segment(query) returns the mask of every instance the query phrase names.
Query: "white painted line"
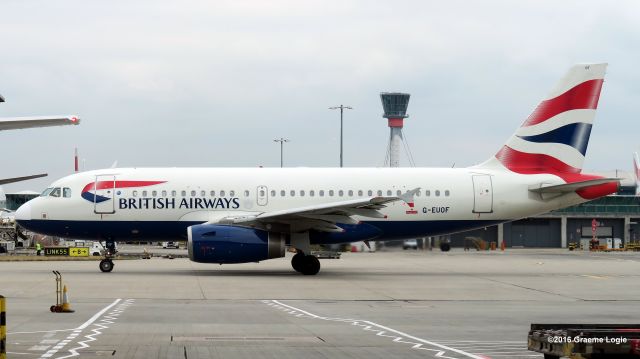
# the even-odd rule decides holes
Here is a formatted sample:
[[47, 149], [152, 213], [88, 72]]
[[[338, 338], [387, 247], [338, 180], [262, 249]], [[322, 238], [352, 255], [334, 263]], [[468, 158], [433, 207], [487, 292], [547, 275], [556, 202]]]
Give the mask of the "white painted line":
[[32, 351], [45, 351], [50, 348], [50, 345], [34, 345], [27, 350]]
[[[84, 323], [77, 328], [73, 329], [73, 333], [68, 336], [66, 340], [72, 339], [72, 337], [75, 338], [74, 333], [81, 333], [83, 329], [84, 329], [90, 325], [106, 312], [117, 304], [122, 300], [117, 298], [113, 303], [104, 308]], [[49, 358], [57, 353], [61, 349], [65, 346], [63, 344], [62, 346], [58, 346], [48, 351], [39, 358], [44, 359]]]
[[[33, 331], [19, 332], [15, 332], [7, 333], [7, 335], [22, 334], [29, 334], [46, 333], [50, 333], [61, 332], [72, 331], [76, 329], [74, 328], [72, 329], [50, 330], [48, 331]], [[42, 337], [50, 337], [53, 335], [48, 334], [44, 336]]]
[[[93, 324], [96, 328], [91, 330], [92, 334], [84, 335], [85, 340], [77, 342], [78, 346], [75, 347], [68, 350], [69, 355], [59, 357], [56, 359], [64, 359], [78, 356], [80, 355], [77, 350], [85, 349], [91, 347], [87, 343], [98, 340], [95, 338], [102, 333], [101, 330], [110, 328], [107, 324], [113, 324], [120, 314], [131, 305], [136, 300], [132, 299], [128, 299], [119, 305], [112, 311], [103, 316], [101, 320]], [[70, 335], [68, 339], [72, 337], [74, 338], [79, 335], [75, 332]]]
[[[363, 326], [358, 323], [364, 323], [368, 324], [362, 329], [369, 331], [375, 331], [377, 336], [396, 338], [392, 341], [400, 343], [413, 344], [412, 349], [420, 349], [431, 350], [433, 349], [423, 348], [421, 344], [425, 344], [439, 348], [443, 350], [453, 352], [474, 359], [486, 359], [486, 357], [481, 356], [470, 353], [420, 338], [367, 320], [361, 320], [323, 317], [303, 310], [280, 302], [276, 300], [271, 300], [271, 302], [283, 307], [287, 308], [292, 311], [291, 314], [300, 313], [315, 319], [343, 322], [358, 326]], [[436, 357], [443, 358], [450, 358], [452, 357], [444, 356], [445, 352], [439, 351], [436, 355]], [[399, 336], [393, 336], [385, 335], [386, 332], [394, 333]], [[419, 343], [403, 341], [404, 338], [419, 342]], [[371, 327], [376, 327], [383, 330], [372, 330]], [[268, 301], [263, 302], [268, 303]]]

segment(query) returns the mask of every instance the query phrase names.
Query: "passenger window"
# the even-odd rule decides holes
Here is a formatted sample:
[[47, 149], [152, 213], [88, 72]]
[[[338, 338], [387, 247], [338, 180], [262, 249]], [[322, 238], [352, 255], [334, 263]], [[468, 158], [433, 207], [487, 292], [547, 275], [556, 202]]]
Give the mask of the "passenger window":
[[215, 197], [215, 192], [213, 189], [211, 192], [210, 190], [210, 195], [211, 197]]
[[71, 189], [69, 188], [64, 188], [63, 191], [63, 197], [66, 198], [70, 198], [71, 196]]
[[142, 192], [142, 197], [147, 197], [147, 191], [145, 190], [143, 191]]
[[261, 189], [260, 192], [260, 197], [264, 197], [266, 194], [265, 190]]
[[431, 193], [430, 190], [426, 190], [425, 192], [425, 196], [429, 197]]
[[271, 190], [271, 196], [274, 197], [276, 196], [276, 191], [275, 190]]
[[319, 196], [324, 197], [324, 190], [319, 190]]
[[293, 197], [295, 196], [295, 190], [291, 190], [290, 192], [290, 196]]
[[397, 196], [399, 196], [403, 193], [399, 190], [397, 190], [396, 193]]
[[373, 191], [372, 190], [368, 190], [368, 196], [373, 196]]
[[333, 197], [332, 196], [334, 195], [334, 191], [333, 190], [329, 190], [329, 196]]
[[226, 196], [225, 195], [225, 191], [223, 190], [222, 190], [219, 192], [219, 196], [222, 197]]
[[161, 196], [163, 197], [167, 197], [167, 192], [168, 191], [164, 190], [161, 192]]
[[285, 197], [286, 193], [286, 191], [285, 190], [281, 190], [280, 193], [281, 197]]
[[137, 197], [137, 190], [134, 190], [132, 193], [132, 195], [133, 197]]
[[314, 190], [310, 190], [309, 193], [309, 194], [311, 197], [315, 196], [315, 191]]
[[440, 191], [438, 190], [435, 191], [435, 196], [440, 196]]
[[171, 193], [172, 197], [176, 197], [177, 195], [177, 191], [173, 190], [172, 191]]
[[186, 191], [184, 190], [181, 191], [181, 196], [184, 197], [186, 197]]
[[153, 190], [155, 191], [152, 191], [152, 196], [155, 197], [157, 196], [157, 191]]
[[338, 193], [338, 194], [341, 198], [344, 194], [343, 190], [339, 190]]
[[363, 191], [362, 190], [358, 190], [358, 196], [363, 196]]
[[392, 191], [391, 190], [387, 190], [387, 196], [391, 196], [392, 195]]
[[445, 196], [448, 196], [446, 197], [450, 196], [450, 191], [449, 190], [445, 190]]
[[348, 196], [352, 197], [353, 195], [353, 190], [349, 190], [348, 192]]
[[206, 195], [206, 191], [202, 190], [200, 194], [201, 197], [205, 197]]
[[300, 190], [300, 196], [303, 197], [305, 196], [305, 191], [304, 190]]
[[378, 190], [377, 193], [378, 196], [382, 196], [383, 194], [382, 190]]
[[247, 190], [244, 191], [244, 196], [247, 197], [251, 196], [250, 195], [250, 192]]
[[229, 192], [229, 196], [231, 197], [235, 197], [235, 192], [236, 191], [232, 190]]
[[50, 194], [50, 196], [55, 197], [60, 197], [61, 193], [61, 192], [60, 188], [56, 187], [57, 188], [54, 188]]

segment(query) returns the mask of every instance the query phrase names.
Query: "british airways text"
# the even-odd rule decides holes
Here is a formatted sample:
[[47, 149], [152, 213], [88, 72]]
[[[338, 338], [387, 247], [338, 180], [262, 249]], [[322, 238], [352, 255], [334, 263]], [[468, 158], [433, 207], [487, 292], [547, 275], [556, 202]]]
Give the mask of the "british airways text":
[[180, 199], [174, 198], [119, 198], [119, 209], [205, 209], [237, 209], [240, 207], [239, 198], [184, 198]]

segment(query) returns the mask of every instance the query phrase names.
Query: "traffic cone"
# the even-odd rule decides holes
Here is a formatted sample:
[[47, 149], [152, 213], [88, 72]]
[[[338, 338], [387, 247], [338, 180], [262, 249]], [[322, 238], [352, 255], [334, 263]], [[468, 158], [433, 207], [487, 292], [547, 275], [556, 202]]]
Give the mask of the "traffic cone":
[[70, 313], [75, 312], [72, 308], [71, 310], [70, 304], [68, 298], [67, 289], [66, 285], [64, 285], [63, 290], [63, 295], [62, 312]]

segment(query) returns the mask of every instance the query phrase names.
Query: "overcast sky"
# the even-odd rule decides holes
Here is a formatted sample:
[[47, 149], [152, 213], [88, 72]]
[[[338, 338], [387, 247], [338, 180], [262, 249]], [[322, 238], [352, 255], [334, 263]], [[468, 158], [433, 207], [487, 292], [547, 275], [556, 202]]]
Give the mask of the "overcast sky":
[[292, 141], [285, 145], [285, 166], [338, 166], [339, 162], [339, 113], [327, 108], [344, 103], [354, 108], [345, 114], [345, 166], [382, 166], [389, 134], [378, 94], [383, 91], [400, 91], [412, 93], [404, 130], [417, 166], [468, 166], [492, 156], [573, 63], [606, 62], [610, 63], [584, 167], [597, 170], [631, 169], [631, 153], [638, 149], [640, 97], [640, 1], [384, 1], [157, 1], [3, 0], [0, 15], [0, 92], [7, 101], [0, 105], [0, 116], [76, 114], [83, 120], [80, 126], [0, 132], [3, 156], [0, 178], [47, 172], [48, 178], [3, 186], [6, 192], [28, 189], [39, 191], [51, 182], [72, 172], [74, 146], [79, 148], [83, 169], [109, 168], [116, 159], [119, 166], [279, 166], [279, 145], [272, 140], [284, 136]]

